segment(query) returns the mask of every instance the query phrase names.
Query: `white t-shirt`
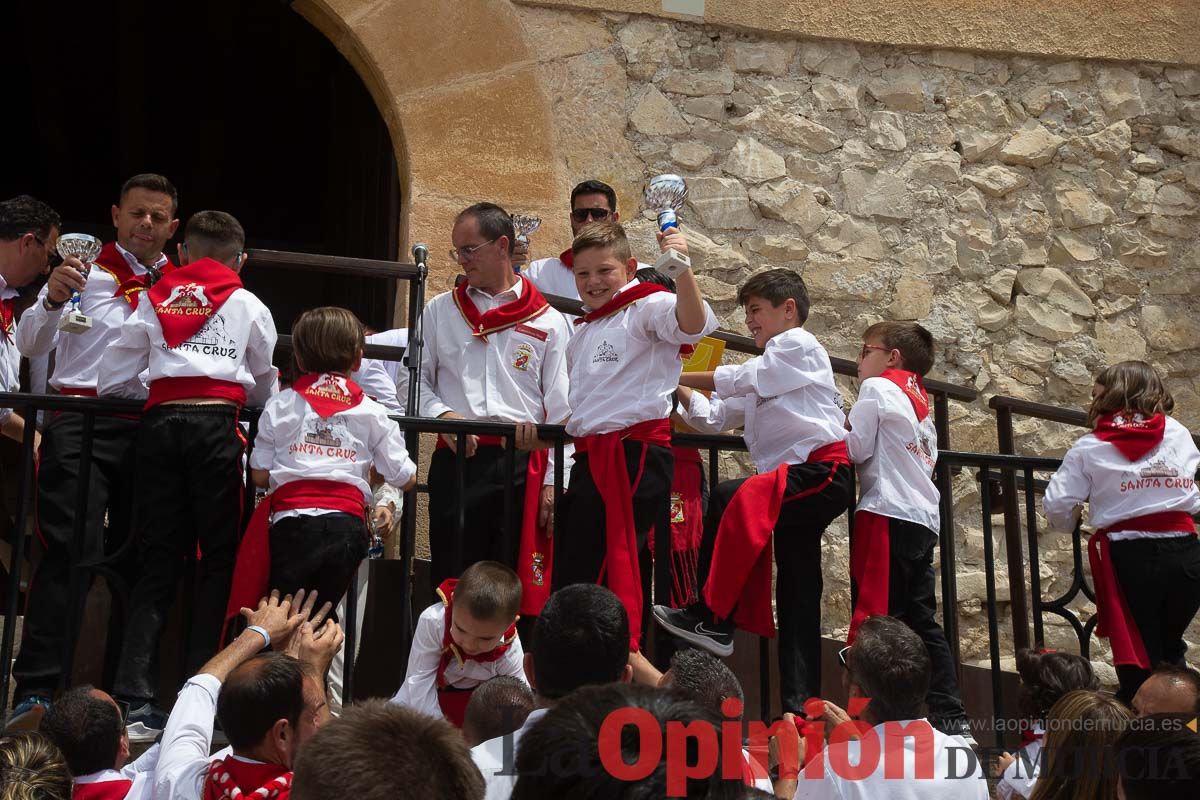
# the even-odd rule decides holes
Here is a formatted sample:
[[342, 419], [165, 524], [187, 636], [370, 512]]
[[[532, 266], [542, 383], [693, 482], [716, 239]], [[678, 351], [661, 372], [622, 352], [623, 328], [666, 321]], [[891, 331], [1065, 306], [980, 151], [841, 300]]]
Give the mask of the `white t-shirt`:
[[[989, 800], [988, 786], [982, 768], [972, 750], [961, 737], [944, 735], [923, 719], [880, 724], [864, 733], [864, 737], [874, 734], [877, 748], [869, 745], [865, 751], [874, 763], [863, 761], [864, 748], [862, 741], [854, 740], [828, 745], [823, 754], [822, 777], [807, 778], [808, 768], [801, 769], [795, 800]], [[884, 770], [890, 762], [894, 764], [889, 771], [898, 772], [902, 777], [887, 777]], [[918, 733], [899, 739], [900, 731], [906, 729]], [[922, 760], [917, 759], [918, 741], [922, 743]]]
[[[1200, 496], [1194, 480], [1200, 461], [1200, 453], [1187, 429], [1168, 415], [1165, 421], [1164, 437], [1158, 446], [1136, 461], [1128, 461], [1113, 444], [1103, 441], [1091, 433], [1081, 436], [1065, 455], [1062, 464], [1052, 477], [1043, 497], [1043, 508], [1050, 526], [1059, 530], [1072, 530], [1075, 520], [1075, 509], [1086, 501], [1089, 506], [1089, 523], [1096, 528], [1105, 528], [1132, 518], [1153, 513], [1176, 511], [1193, 515], [1200, 511]], [[1135, 537], [1141, 531], [1111, 533], [1112, 541]], [[1169, 536], [1173, 534], [1148, 533], [1149, 536]]]
[[804, 464], [813, 450], [843, 440], [845, 436], [841, 398], [833, 382], [833, 373], [827, 352], [811, 334], [801, 328], [792, 328], [773, 337], [767, 343], [763, 354], [740, 365], [720, 365], [715, 371], [716, 390], [710, 399], [699, 392], [692, 392], [692, 400], [684, 415], [686, 421], [699, 431], [718, 432], [744, 426], [744, 438], [759, 473], [769, 472], [784, 464]]
[[[567, 349], [567, 366], [570, 379], [570, 399], [571, 417], [566, 426], [567, 432], [574, 437], [619, 431], [641, 422], [668, 418], [672, 407], [672, 395], [678, 384], [682, 368], [679, 346], [695, 343], [716, 328], [717, 322], [710, 307], [704, 303], [706, 318], [701, 332], [689, 334], [680, 330], [676, 314], [676, 295], [663, 291], [640, 299], [610, 315], [589, 323], [580, 323]], [[635, 279], [620, 290], [625, 291], [640, 283]]]
[[931, 476], [937, 460], [937, 440], [932, 413], [919, 423], [912, 403], [902, 389], [885, 377], [867, 378], [861, 385], [858, 400], [850, 410], [849, 419], [852, 430], [847, 434], [846, 441], [850, 456], [855, 463], [859, 486], [857, 510], [868, 511], [891, 518], [914, 522], [937, 533], [940, 524], [939, 503], [940, 496]]

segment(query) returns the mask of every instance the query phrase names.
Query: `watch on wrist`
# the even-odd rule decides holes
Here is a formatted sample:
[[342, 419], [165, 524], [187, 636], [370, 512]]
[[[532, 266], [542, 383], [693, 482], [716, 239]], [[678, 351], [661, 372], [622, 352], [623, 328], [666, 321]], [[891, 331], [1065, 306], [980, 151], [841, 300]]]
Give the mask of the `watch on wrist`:
[[51, 311], [61, 309], [66, 304], [66, 300], [58, 302], [52, 302], [47, 294], [43, 301], [43, 305], [46, 309]]

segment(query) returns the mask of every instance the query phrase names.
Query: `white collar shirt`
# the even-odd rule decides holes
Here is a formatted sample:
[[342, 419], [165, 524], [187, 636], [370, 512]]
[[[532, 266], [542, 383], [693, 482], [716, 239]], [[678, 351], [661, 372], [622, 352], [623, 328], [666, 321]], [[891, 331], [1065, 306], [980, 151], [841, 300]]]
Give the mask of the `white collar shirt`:
[[[9, 392], [18, 392], [20, 388], [20, 364], [21, 354], [16, 345], [15, 338], [15, 321], [13, 331], [5, 331], [0, 334], [0, 391]], [[17, 290], [8, 286], [0, 275], [0, 300], [14, 299], [20, 294]], [[0, 410], [0, 422], [5, 421], [12, 414], [12, 409], [4, 408]]]
[[[442, 658], [442, 644], [445, 631], [445, 606], [437, 602], [424, 610], [419, 618], [410, 653], [404, 682], [391, 700], [395, 703], [412, 708], [424, 714], [438, 718], [444, 718], [438, 699], [437, 670]], [[497, 660], [487, 662], [451, 659], [443, 675], [447, 686], [458, 689], [472, 689], [495, 676], [511, 676], [527, 684], [524, 672], [524, 652], [518, 636]]]
[[154, 776], [161, 748], [160, 744], [154, 744], [136, 760], [126, 765], [120, 770], [104, 770], [79, 776], [74, 779], [75, 786], [122, 781], [131, 781], [131, 786], [124, 796], [126, 800], [148, 800], [152, 797]]
[[[363, 388], [364, 392], [373, 398], [392, 413], [403, 415], [407, 398], [407, 376], [403, 361], [364, 358], [359, 371], [352, 374], [352, 378]], [[403, 328], [385, 331], [366, 336], [367, 344], [383, 345], [397, 347], [408, 347], [408, 330]], [[403, 395], [401, 391], [402, 372], [404, 378]]]
[[[567, 350], [571, 415], [566, 432], [576, 437], [619, 431], [641, 422], [668, 418], [682, 369], [680, 346], [696, 343], [718, 326], [710, 306], [704, 302], [705, 321], [701, 331], [694, 334], [682, 332], [676, 316], [676, 296], [668, 292], [659, 292], [644, 297], [607, 316], [588, 323], [580, 322]], [[625, 291], [640, 283], [635, 279], [620, 289]]]
[[521, 740], [526, 732], [545, 716], [549, 709], [538, 708], [530, 712], [522, 726], [511, 734], [486, 741], [471, 749], [472, 759], [485, 780], [486, 788], [485, 800], [507, 800], [511, 797], [516, 781], [515, 757]]
[[572, 268], [567, 266], [559, 257], [551, 257], [533, 261], [527, 266], [523, 268], [521, 273], [523, 277], [529, 280], [545, 294], [549, 294], [575, 300], [580, 300], [574, 274]]
[[858, 399], [849, 412], [850, 431], [846, 439], [851, 460], [855, 463], [859, 489], [858, 510], [916, 523], [936, 532], [939, 528], [939, 493], [932, 479], [937, 457], [937, 440], [932, 413], [919, 422], [909, 397], [894, 382], [882, 377], [868, 378], [861, 384]]
[[[124, 298], [115, 296], [118, 284], [111, 274], [102, 269], [94, 268], [89, 271], [85, 288], [81, 295], [80, 311], [92, 318], [92, 328], [81, 334], [61, 333], [56, 327], [61, 317], [70, 307], [70, 302], [56, 310], [47, 310], [44, 304], [48, 290], [48, 284], [42, 288], [37, 301], [23, 315], [16, 332], [17, 347], [22, 355], [31, 358], [55, 352], [55, 366], [49, 382], [56, 389], [96, 389], [98, 370], [104, 352], [118, 340], [123, 326], [134, 311]], [[148, 271], [136, 258], [118, 244], [117, 249], [137, 276]], [[161, 253], [154, 266], [162, 269], [169, 261]], [[139, 308], [145, 303], [143, 296], [139, 301]]]
[[762, 354], [739, 365], [721, 365], [713, 372], [716, 389], [711, 399], [698, 392], [692, 392], [692, 400], [685, 412], [685, 421], [702, 432], [717, 432], [743, 427], [746, 444], [759, 473], [769, 472], [784, 464], [803, 464], [814, 449], [845, 440], [841, 396], [835, 386], [829, 355], [812, 334], [800, 328], [793, 328], [771, 337]]
[[[874, 768], [862, 767], [862, 745], [859, 739], [829, 744], [823, 754], [822, 776], [806, 777], [810, 766], [801, 770], [795, 800], [990, 800], [988, 785], [977, 757], [961, 737], [947, 735], [935, 729], [925, 720], [908, 720], [881, 724], [863, 733], [877, 737], [878, 749], [872, 747], [867, 753], [879, 753]], [[918, 772], [917, 741], [927, 742], [932, 749], [932, 773]], [[895, 743], [898, 730], [921, 731], [917, 736], [905, 736], [901, 747]], [[904, 777], [888, 777], [885, 773], [889, 760], [902, 758], [902, 767], [893, 764], [887, 773], [898, 772]], [[830, 752], [835, 750], [841, 751], [832, 760]], [[846, 774], [848, 766], [854, 774]]]
[[[1183, 512], [1193, 516], [1200, 511], [1200, 495], [1195, 486], [1195, 476], [1200, 465], [1200, 454], [1188, 430], [1169, 415], [1165, 421], [1164, 437], [1160, 444], [1133, 463], [1125, 458], [1113, 444], [1100, 440], [1093, 432], [1082, 436], [1067, 452], [1060, 467], [1051, 478], [1043, 498], [1043, 508], [1051, 528], [1069, 531], [1074, 527], [1076, 508], [1088, 502], [1090, 524], [1096, 528], [1106, 528], [1136, 517], [1159, 512]], [[1156, 534], [1132, 530], [1113, 532], [1109, 537], [1114, 540], [1152, 536], [1189, 535], [1181, 533]]]

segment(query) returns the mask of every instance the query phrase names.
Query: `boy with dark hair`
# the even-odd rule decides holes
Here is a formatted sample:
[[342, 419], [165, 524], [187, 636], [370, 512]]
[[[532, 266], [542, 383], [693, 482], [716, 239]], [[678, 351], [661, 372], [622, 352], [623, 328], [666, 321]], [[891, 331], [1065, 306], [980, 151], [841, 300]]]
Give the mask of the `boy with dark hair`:
[[464, 435], [465, 463], [461, 478], [457, 471], [457, 436], [440, 435], [428, 472], [431, 585], [435, 587], [480, 560], [493, 560], [510, 566], [520, 575], [524, 588], [522, 613], [528, 621], [539, 612], [550, 590], [553, 559], [554, 452], [529, 452], [522, 439], [537, 424], [561, 424], [569, 414], [565, 347], [571, 335], [565, 318], [551, 307], [534, 284], [512, 271], [513, 224], [503, 209], [491, 203], [478, 203], [461, 211], [452, 230], [453, 256], [466, 278], [455, 289], [432, 298], [422, 313], [424, 345], [420, 376], [420, 417], [518, 423], [518, 451], [510, 465], [503, 437]]
[[131, 764], [126, 764], [130, 756], [130, 747], [121, 711], [110, 695], [89, 685], [81, 685], [68, 690], [58, 697], [46, 712], [39, 730], [51, 739], [63, 754], [75, 780], [75, 796], [80, 800], [118, 800], [149, 800], [152, 791], [154, 772], [158, 760], [159, 746], [153, 746]]
[[849, 413], [847, 445], [858, 472], [860, 489], [851, 545], [850, 571], [856, 598], [847, 644], [853, 644], [859, 625], [870, 616], [888, 614], [908, 625], [926, 644], [932, 667], [928, 699], [930, 719], [940, 728], [955, 735], [970, 735], [958, 688], [956, 666], [944, 634], [937, 621], [936, 580], [931, 558], [940, 527], [939, 493], [931, 477], [937, 461], [937, 439], [923, 378], [934, 363], [934, 337], [918, 323], [891, 321], [873, 324], [865, 331], [858, 359], [859, 397]]
[[[659, 285], [643, 283], [634, 278], [637, 268], [623, 227], [613, 222], [596, 222], [582, 229], [572, 245], [576, 283], [586, 311], [568, 347], [571, 416], [565, 429], [575, 440], [576, 451], [570, 486], [565, 497], [566, 529], [556, 542], [554, 587], [602, 581], [620, 597], [630, 618], [631, 650], [638, 651], [643, 631], [651, 570], [646, 545], [650, 526], [668, 531], [670, 492], [674, 464], [670, 446], [671, 397], [682, 370], [681, 348], [693, 345], [716, 327], [716, 318], [702, 298], [694, 275], [689, 269], [676, 277], [676, 295]], [[676, 228], [658, 234], [661, 249], [687, 253], [686, 239]]]
[[301, 748], [295, 766], [291, 800], [329, 800], [333, 798], [404, 798], [408, 800], [484, 800], [485, 785], [459, 732], [443, 721], [430, 718], [411, 710], [377, 700], [355, 705], [321, 729]]
[[[77, 258], [69, 257], [52, 270], [36, 301], [22, 316], [14, 336], [18, 351], [29, 359], [55, 357], [48, 383], [59, 395], [96, 396], [98, 366], [106, 350], [116, 343], [149, 285], [173, 268], [162, 249], [177, 230], [178, 194], [163, 176], [137, 175], [127, 181], [110, 211], [116, 237], [102, 248], [90, 272]], [[46, 548], [30, 587], [19, 655], [12, 669], [17, 682], [11, 723], [45, 708], [62, 675], [65, 641], [76, 636], [69, 623], [72, 616], [68, 603], [81, 464], [84, 421], [82, 413], [48, 414], [40, 454], [37, 487], [37, 527]], [[123, 415], [96, 415], [92, 421], [87, 513], [82, 559], [94, 562], [117, 550], [131, 533], [131, 505], [135, 475], [134, 446], [139, 421]], [[58, 327], [74, 291], [79, 291], [81, 312], [92, 319], [92, 327], [83, 333], [63, 333]]]
[[[100, 395], [147, 398], [137, 437], [136, 530], [142, 548], [143, 570], [131, 594], [129, 617], [114, 686], [117, 696], [129, 702], [132, 737], [154, 739], [166, 718], [153, 707], [158, 679], [151, 666], [183, 571], [200, 545], [201, 553], [188, 656], [189, 671], [197, 668], [216, 651], [240, 533], [243, 491], [242, 460], [246, 444], [237, 421], [243, 404], [261, 405], [276, 389], [276, 371], [272, 363], [276, 333], [271, 313], [256, 296], [244, 289], [238, 273], [245, 265], [245, 233], [237, 220], [223, 211], [200, 211], [190, 219], [179, 252], [181, 264], [146, 291], [141, 304], [125, 324], [118, 342], [105, 350], [98, 369], [97, 386]], [[148, 372], [148, 396], [140, 375]]]
[[479, 686], [472, 694], [465, 711], [462, 733], [470, 748], [485, 741], [509, 734], [521, 727], [536, 704], [532, 691], [524, 680], [512, 676], [500, 675], [489, 679]]
[[431, 605], [419, 617], [410, 652], [406, 678], [391, 701], [435, 717], [444, 717], [457, 727], [462, 727], [466, 708], [476, 688], [493, 676], [506, 675], [524, 681], [523, 652], [516, 626], [522, 595], [522, 583], [514, 571], [499, 562], [480, 561], [467, 568], [459, 579], [446, 579], [437, 590], [442, 602]]
[[416, 465], [410, 460], [402, 433], [385, 408], [369, 398], [349, 376], [360, 363], [365, 339], [361, 323], [349, 310], [325, 306], [304, 312], [291, 329], [298, 378], [293, 386], [271, 398], [263, 409], [250, 461], [253, 484], [270, 492], [258, 505], [240, 545], [235, 576], [225, 615], [227, 619], [270, 589], [293, 594], [302, 588], [315, 589], [319, 596], [335, 604], [342, 597], [361, 561], [367, 557], [370, 537], [366, 510], [374, 500], [368, 476], [372, 465], [385, 481], [408, 491], [416, 482]]
[[[655, 620], [672, 634], [723, 657], [732, 653], [734, 624], [760, 635], [775, 636], [771, 602], [771, 540], [779, 573], [775, 588], [780, 631], [779, 660], [783, 711], [800, 714], [805, 700], [820, 693], [821, 536], [827, 526], [851, 506], [854, 476], [846, 450], [844, 420], [828, 354], [815, 337], [802, 327], [809, 314], [809, 299], [803, 279], [791, 270], [773, 269], [753, 275], [738, 292], [749, 330], [764, 354], [739, 365], [722, 365], [713, 372], [684, 373], [679, 391], [681, 414], [696, 429], [713, 433], [744, 426], [745, 440], [759, 475], [720, 483], [711, 494], [699, 564], [700, 601], [686, 609], [654, 608]], [[690, 389], [715, 389], [711, 398]]]

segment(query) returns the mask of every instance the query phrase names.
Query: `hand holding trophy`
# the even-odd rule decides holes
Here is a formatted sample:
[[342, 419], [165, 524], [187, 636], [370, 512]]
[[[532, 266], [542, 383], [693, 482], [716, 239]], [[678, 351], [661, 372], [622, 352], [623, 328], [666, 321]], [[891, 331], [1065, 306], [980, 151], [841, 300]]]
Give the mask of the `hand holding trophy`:
[[529, 247], [529, 237], [540, 227], [541, 221], [539, 217], [523, 214], [513, 214], [512, 218], [515, 234], [512, 263], [514, 272], [520, 273], [520, 266], [528, 261]]
[[[57, 250], [63, 258], [75, 257], [82, 263], [85, 276], [89, 272], [93, 261], [99, 254], [102, 248], [100, 240], [89, 234], [63, 234], [57, 241]], [[74, 290], [69, 300], [69, 309], [59, 320], [57, 327], [60, 331], [76, 334], [88, 331], [92, 326], [92, 319], [80, 311], [81, 297], [79, 290]]]
[[[656, 211], [660, 231], [665, 231], [672, 227], [678, 229], [676, 210], [683, 205], [687, 195], [686, 183], [680, 176], [672, 174], [664, 174], [652, 178], [645, 189], [644, 195], [647, 205]], [[672, 249], [666, 249], [656, 262], [654, 268], [671, 279], [692, 267], [689, 257]]]

